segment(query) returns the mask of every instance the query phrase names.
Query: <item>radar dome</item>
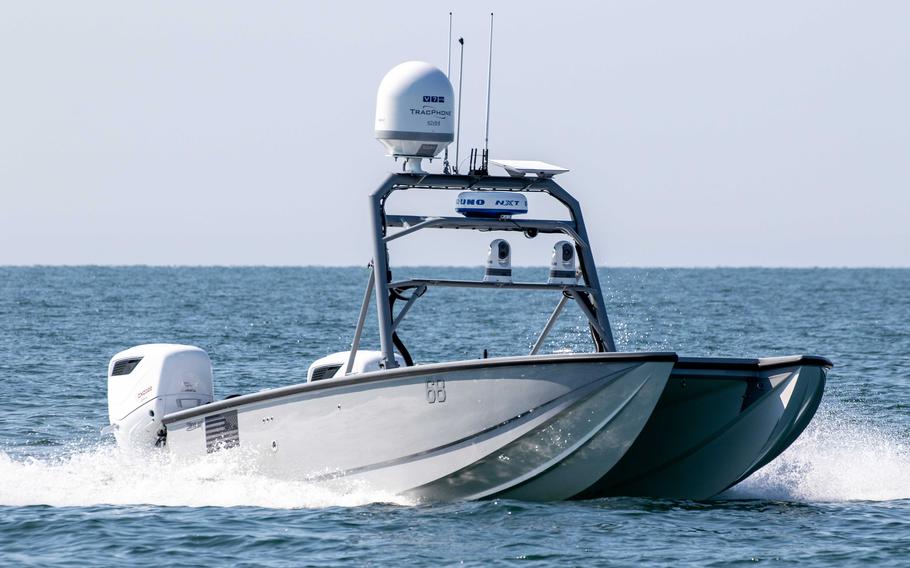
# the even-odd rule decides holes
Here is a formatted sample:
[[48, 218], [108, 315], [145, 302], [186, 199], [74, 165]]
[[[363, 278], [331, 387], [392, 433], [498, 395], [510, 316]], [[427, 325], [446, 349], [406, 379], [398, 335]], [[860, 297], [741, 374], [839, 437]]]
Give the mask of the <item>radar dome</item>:
[[385, 146], [393, 156], [436, 157], [454, 138], [453, 88], [445, 73], [426, 62], [410, 61], [398, 65], [388, 72], [380, 83], [377, 95], [375, 126], [375, 137]]

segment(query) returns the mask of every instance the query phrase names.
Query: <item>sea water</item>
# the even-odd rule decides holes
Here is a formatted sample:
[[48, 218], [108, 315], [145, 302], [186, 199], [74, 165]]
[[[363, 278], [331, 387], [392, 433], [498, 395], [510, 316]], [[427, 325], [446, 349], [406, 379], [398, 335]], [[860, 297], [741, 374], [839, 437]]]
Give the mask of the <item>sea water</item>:
[[[217, 565], [250, 566], [437, 564], [664, 565], [795, 564], [818, 567], [844, 563], [910, 566], [910, 269], [604, 269], [601, 277], [619, 350], [672, 350], [684, 355], [767, 356], [807, 353], [826, 356], [835, 362], [821, 407], [809, 428], [782, 456], [734, 488], [710, 501], [617, 498], [549, 504], [502, 500], [441, 504], [419, 503], [352, 484], [333, 489], [263, 476], [237, 452], [223, 452], [192, 463], [176, 462], [163, 453], [139, 457], [121, 451], [97, 433], [107, 422], [105, 373], [110, 356], [126, 347], [149, 342], [184, 342], [206, 348], [214, 362], [217, 397], [304, 381], [308, 365], [319, 356], [348, 348], [369, 272], [365, 268], [0, 267], [0, 565], [72, 566]], [[552, 293], [432, 289], [413, 307], [399, 331], [418, 362], [526, 353], [558, 299]], [[590, 351], [586, 323], [573, 305], [553, 330], [545, 352]], [[479, 278], [482, 268], [397, 269], [395, 277]], [[517, 280], [543, 280], [547, 269], [516, 269]], [[364, 346], [376, 346], [375, 312], [371, 310]]]

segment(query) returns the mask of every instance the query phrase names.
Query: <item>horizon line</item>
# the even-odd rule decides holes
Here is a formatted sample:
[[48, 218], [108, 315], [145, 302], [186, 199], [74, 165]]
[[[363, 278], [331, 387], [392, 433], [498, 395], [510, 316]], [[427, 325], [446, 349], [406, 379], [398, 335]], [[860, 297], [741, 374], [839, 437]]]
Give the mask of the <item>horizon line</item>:
[[[0, 269], [5, 268], [367, 268], [367, 265], [353, 264], [195, 264], [184, 263], [164, 264], [137, 263], [127, 264], [96, 264], [92, 263], [76, 264], [54, 263], [40, 263], [26, 264], [0, 264]], [[598, 264], [597, 269], [702, 269], [706, 270], [717, 269], [799, 269], [804, 270], [821, 269], [866, 270], [872, 269], [895, 270], [910, 269], [910, 265], [738, 265], [614, 265]], [[467, 268], [484, 269], [484, 264], [406, 264], [390, 267], [399, 269], [406, 268]], [[513, 265], [512, 268], [524, 269], [529, 268], [548, 269], [547, 265]]]

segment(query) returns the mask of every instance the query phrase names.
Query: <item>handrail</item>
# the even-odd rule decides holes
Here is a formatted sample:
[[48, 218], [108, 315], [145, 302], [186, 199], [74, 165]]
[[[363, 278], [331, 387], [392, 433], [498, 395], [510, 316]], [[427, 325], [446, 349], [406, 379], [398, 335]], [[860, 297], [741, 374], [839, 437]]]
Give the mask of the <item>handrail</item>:
[[489, 282], [466, 280], [440, 279], [410, 279], [389, 283], [389, 289], [400, 291], [423, 286], [477, 288], [528, 290], [548, 290], [566, 292], [577, 292], [590, 293], [591, 289], [587, 286], [575, 284], [554, 284], [531, 282]]
[[438, 228], [467, 229], [487, 231], [525, 231], [533, 230], [539, 233], [564, 233], [573, 239], [581, 246], [586, 248], [590, 246], [577, 233], [574, 222], [566, 220], [534, 219], [488, 218], [437, 217], [406, 215], [386, 215], [386, 227], [405, 227], [402, 231], [392, 234], [388, 234], [383, 238], [386, 243], [425, 228]]

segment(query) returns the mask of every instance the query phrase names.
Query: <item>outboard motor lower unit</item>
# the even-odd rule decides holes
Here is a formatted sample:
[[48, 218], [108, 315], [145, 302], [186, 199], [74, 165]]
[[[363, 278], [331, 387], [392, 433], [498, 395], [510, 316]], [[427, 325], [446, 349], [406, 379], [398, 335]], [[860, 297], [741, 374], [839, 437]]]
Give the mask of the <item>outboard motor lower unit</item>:
[[167, 414], [208, 403], [213, 400], [213, 377], [211, 361], [205, 351], [197, 347], [173, 344], [149, 344], [134, 347], [119, 353], [110, 360], [108, 372], [108, 397], [110, 425], [102, 432], [113, 432], [120, 447], [151, 447], [164, 441], [165, 432], [161, 419]]

